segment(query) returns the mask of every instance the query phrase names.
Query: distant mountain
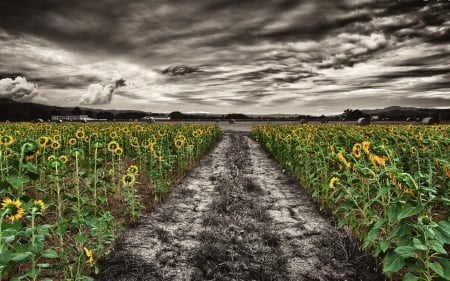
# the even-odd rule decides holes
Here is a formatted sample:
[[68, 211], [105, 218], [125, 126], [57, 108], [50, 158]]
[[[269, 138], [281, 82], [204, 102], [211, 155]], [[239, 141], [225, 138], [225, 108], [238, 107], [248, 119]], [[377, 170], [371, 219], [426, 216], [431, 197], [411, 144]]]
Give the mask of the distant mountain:
[[51, 106], [42, 104], [22, 102], [19, 102], [4, 98], [0, 98], [0, 121], [31, 121], [39, 119], [46, 120], [50, 120], [52, 115], [87, 115], [92, 118], [103, 119], [136, 119], [151, 114], [147, 112], [128, 110], [107, 110], [78, 107], [65, 107]]
[[394, 106], [381, 109], [365, 110], [361, 111], [371, 116], [378, 116], [380, 119], [387, 118], [391, 120], [401, 120], [403, 121], [409, 118], [414, 119], [428, 117], [433, 117], [438, 118], [442, 120], [450, 120], [450, 109], [422, 108], [408, 107]]
[[[52, 115], [87, 115], [91, 118], [112, 120], [113, 119], [122, 120], [139, 119], [145, 116], [167, 116], [167, 114], [128, 110], [107, 110], [79, 107], [61, 107], [32, 103], [19, 102], [4, 98], [0, 98], [0, 121], [30, 121], [39, 119], [46, 120], [50, 120]], [[355, 119], [359, 116], [377, 116], [380, 120], [384, 119], [405, 121], [408, 117], [411, 120], [420, 119], [426, 117], [435, 117], [441, 120], [450, 120], [450, 109], [417, 108], [409, 107], [392, 106], [383, 109], [351, 110]], [[264, 119], [277, 120], [298, 120], [305, 118], [313, 120], [334, 119], [338, 120], [346, 116], [343, 114], [335, 116], [315, 116], [296, 114], [276, 114], [246, 115], [238, 113], [232, 114], [216, 114], [194, 113], [188, 114], [175, 111], [169, 114], [174, 120], [195, 119], [247, 119], [266, 120]]]

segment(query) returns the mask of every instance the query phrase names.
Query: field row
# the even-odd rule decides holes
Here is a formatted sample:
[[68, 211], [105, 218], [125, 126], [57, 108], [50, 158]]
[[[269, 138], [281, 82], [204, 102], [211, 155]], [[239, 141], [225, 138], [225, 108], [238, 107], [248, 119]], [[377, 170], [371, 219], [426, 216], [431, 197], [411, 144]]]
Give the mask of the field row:
[[130, 123], [60, 124], [2, 123], [0, 127], [0, 274], [0, 280], [92, 280], [87, 276], [97, 269], [96, 261], [107, 254], [115, 238], [122, 232], [124, 227], [137, 221], [143, 209], [150, 207], [164, 195], [176, 181], [184, 175], [200, 157], [220, 139], [222, 132], [216, 125], [174, 124], [163, 125]]
[[252, 136], [264, 146], [266, 150], [276, 157], [295, 179], [309, 191], [322, 208], [336, 216], [339, 226], [349, 228], [361, 242], [364, 248], [383, 259], [383, 272], [391, 278], [411, 281], [416, 280], [450, 280], [450, 188], [450, 126], [359, 126], [337, 125], [259, 125], [252, 128]]

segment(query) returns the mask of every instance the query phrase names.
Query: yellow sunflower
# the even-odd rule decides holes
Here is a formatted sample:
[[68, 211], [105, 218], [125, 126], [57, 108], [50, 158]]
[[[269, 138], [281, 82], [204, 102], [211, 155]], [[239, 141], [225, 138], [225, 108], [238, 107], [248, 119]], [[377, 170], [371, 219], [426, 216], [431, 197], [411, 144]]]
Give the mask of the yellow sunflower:
[[362, 147], [364, 151], [368, 154], [372, 153], [370, 151], [371, 142], [369, 141], [365, 141], [363, 142], [362, 143]]
[[174, 141], [174, 143], [175, 147], [179, 149], [183, 147], [185, 143], [184, 139], [180, 138], [176, 138]]
[[20, 219], [24, 214], [24, 210], [21, 206], [21, 204], [20, 200], [13, 200], [9, 198], [5, 198], [2, 203], [1, 205], [4, 212], [6, 218], [13, 222]]
[[360, 143], [356, 143], [353, 147], [352, 150], [353, 156], [356, 158], [360, 158], [361, 156], [361, 147], [362, 147]]
[[129, 174], [134, 174], [134, 175], [138, 174], [139, 170], [139, 169], [136, 165], [132, 165], [128, 167], [127, 172]]
[[77, 130], [75, 133], [75, 137], [80, 140], [84, 139], [85, 135], [84, 131], [82, 130]]
[[33, 208], [36, 208], [40, 213], [44, 212], [46, 207], [44, 202], [43, 201], [39, 199], [40, 200], [34, 200], [34, 204]]
[[51, 148], [55, 150], [57, 150], [61, 148], [61, 143], [57, 140], [55, 138], [51, 144]]
[[329, 187], [331, 190], [335, 190], [336, 186], [335, 187], [336, 182], [340, 181], [339, 180], [339, 178], [337, 177], [332, 177], [329, 182]]
[[73, 146], [77, 144], [77, 139], [75, 138], [70, 138], [68, 141], [69, 145]]
[[125, 185], [130, 186], [134, 185], [135, 181], [135, 175], [133, 174], [127, 173], [129, 174], [124, 175], [122, 178], [122, 183]]
[[114, 152], [116, 149], [120, 147], [118, 142], [114, 141], [110, 141], [107, 145], [107, 150], [111, 152]]
[[5, 136], [0, 137], [0, 144], [7, 146], [8, 146], [14, 143], [15, 141], [14, 137], [13, 137], [9, 135], [5, 135]]
[[123, 149], [121, 147], [117, 147], [114, 151], [114, 154], [117, 155], [122, 155], [123, 153]]
[[69, 159], [68, 156], [64, 155], [60, 155], [62, 156], [59, 156], [59, 160], [60, 159], [65, 163], [67, 163]]
[[83, 249], [87, 259], [86, 262], [88, 264], [92, 264], [94, 262], [93, 255], [92, 251], [88, 248], [87, 247], [83, 247]]

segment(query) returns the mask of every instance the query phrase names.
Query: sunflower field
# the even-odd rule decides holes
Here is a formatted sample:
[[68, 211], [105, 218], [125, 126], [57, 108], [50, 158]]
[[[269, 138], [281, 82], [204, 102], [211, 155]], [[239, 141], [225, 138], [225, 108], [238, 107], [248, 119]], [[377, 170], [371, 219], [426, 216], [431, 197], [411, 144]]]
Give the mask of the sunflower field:
[[221, 138], [222, 133], [218, 126], [209, 124], [175, 124], [105, 123], [1, 123], [0, 131], [0, 280], [93, 280], [89, 275], [97, 270], [96, 261], [108, 253], [114, 241], [127, 225], [136, 222], [143, 211], [162, 198], [169, 190], [198, 160], [208, 150]]
[[349, 228], [365, 249], [370, 251], [382, 260], [384, 273], [393, 280], [450, 280], [450, 125], [434, 126], [352, 126], [343, 124], [297, 125], [293, 124], [279, 125], [262, 124], [252, 127], [252, 136], [285, 167], [288, 172], [306, 189], [324, 210], [335, 215], [339, 227]]

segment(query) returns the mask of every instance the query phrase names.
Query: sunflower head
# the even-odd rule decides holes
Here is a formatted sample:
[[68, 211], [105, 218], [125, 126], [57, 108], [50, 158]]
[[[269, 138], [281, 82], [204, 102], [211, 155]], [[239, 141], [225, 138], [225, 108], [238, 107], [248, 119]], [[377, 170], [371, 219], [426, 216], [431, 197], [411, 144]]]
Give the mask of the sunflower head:
[[1, 206], [6, 218], [13, 222], [20, 219], [24, 214], [24, 210], [21, 206], [21, 201], [19, 200], [13, 200], [9, 198], [5, 198], [2, 202]]
[[111, 152], [114, 152], [116, 149], [120, 147], [118, 142], [114, 141], [110, 141], [107, 145], [107, 150]]
[[124, 185], [131, 186], [135, 183], [135, 175], [133, 174], [127, 173], [129, 174], [124, 175], [122, 178], [122, 182]]
[[127, 172], [129, 174], [138, 174], [139, 170], [139, 169], [136, 165], [132, 165], [128, 167]]
[[338, 180], [339, 182], [339, 178], [337, 177], [332, 177], [329, 182], [329, 187], [331, 190], [335, 190], [336, 186], [335, 185]]
[[86, 257], [86, 263], [88, 264], [92, 264], [94, 262], [93, 255], [92, 251], [88, 248], [87, 247], [83, 247], [83, 250]]
[[64, 161], [60, 158], [58, 158], [54, 157], [54, 158], [49, 159], [48, 164], [50, 168], [55, 169], [59, 169], [64, 165]]
[[80, 158], [82, 157], [84, 153], [82, 149], [78, 148], [75, 148], [71, 150], [70, 153], [71, 156], [76, 158]]
[[34, 209], [39, 212], [43, 213], [46, 208], [45, 204], [42, 200], [38, 199], [40, 200], [34, 200], [34, 202], [33, 209]]
[[8, 146], [14, 143], [15, 141], [14, 137], [13, 137], [9, 135], [5, 135], [0, 137], [0, 144], [7, 146]]
[[360, 158], [361, 156], [361, 147], [362, 147], [360, 143], [356, 143], [353, 147], [352, 150], [353, 156], [356, 158]]
[[121, 147], [117, 147], [114, 151], [115, 156], [116, 155], [120, 155], [119, 156], [123, 154], [123, 149]]

